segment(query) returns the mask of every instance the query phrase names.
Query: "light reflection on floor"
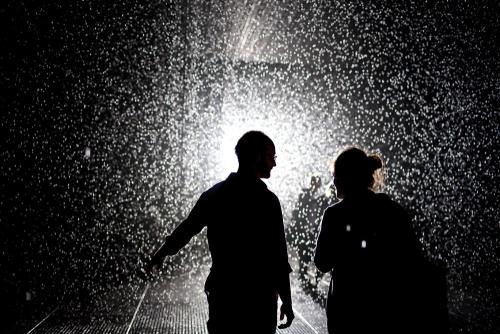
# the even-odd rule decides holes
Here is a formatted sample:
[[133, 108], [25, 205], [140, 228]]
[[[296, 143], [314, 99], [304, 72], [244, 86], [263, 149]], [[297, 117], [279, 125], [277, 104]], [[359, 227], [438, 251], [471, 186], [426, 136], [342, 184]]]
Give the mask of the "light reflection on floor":
[[[203, 283], [206, 273], [200, 273], [195, 276], [186, 274], [132, 286], [116, 288], [106, 294], [83, 303], [75, 301], [60, 306], [50, 313], [30, 330], [29, 334], [54, 333], [121, 333], [125, 334], [140, 333], [194, 333], [207, 334], [206, 325], [208, 309], [203, 289]], [[294, 277], [292, 277], [292, 292], [296, 318], [290, 329], [278, 330], [277, 333], [304, 334], [326, 334], [326, 321], [323, 310], [301, 291]]]

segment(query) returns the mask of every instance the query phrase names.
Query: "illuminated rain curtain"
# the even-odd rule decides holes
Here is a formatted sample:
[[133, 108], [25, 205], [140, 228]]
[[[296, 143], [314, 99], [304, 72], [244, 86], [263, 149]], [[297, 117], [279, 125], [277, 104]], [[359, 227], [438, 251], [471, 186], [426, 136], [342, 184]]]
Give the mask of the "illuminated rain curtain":
[[[490, 1], [459, 2], [380, 1], [212, 1], [73, 1], [42, 4], [10, 1], [3, 12], [5, 52], [4, 80], [6, 88], [1, 100], [0, 210], [2, 241], [1, 266], [6, 285], [56, 297], [53, 291], [97, 293], [117, 284], [134, 283], [140, 263], [187, 214], [201, 192], [237, 168], [233, 145], [245, 130], [261, 129], [276, 142], [277, 165], [268, 184], [281, 200], [286, 226], [290, 221], [300, 191], [314, 174], [321, 177], [324, 189], [330, 181], [330, 160], [346, 145], [354, 144], [380, 152], [386, 161], [386, 182], [384, 190], [409, 209], [424, 252], [431, 259], [444, 261], [448, 268], [449, 310], [457, 330], [492, 332], [498, 324], [499, 226], [499, 141], [500, 5]], [[199, 269], [210, 261], [203, 236], [196, 238], [166, 268], [164, 275]]]

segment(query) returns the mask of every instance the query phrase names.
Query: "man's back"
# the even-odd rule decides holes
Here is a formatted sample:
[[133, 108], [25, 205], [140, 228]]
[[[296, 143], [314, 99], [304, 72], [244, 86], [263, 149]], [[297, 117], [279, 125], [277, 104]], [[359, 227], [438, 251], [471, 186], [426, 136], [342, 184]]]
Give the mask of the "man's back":
[[277, 198], [266, 186], [262, 181], [245, 178], [233, 173], [224, 181], [216, 185], [204, 193], [200, 199], [204, 211], [202, 219], [206, 220], [208, 242], [212, 259], [212, 267], [207, 287], [209, 291], [217, 287], [240, 286], [244, 283], [252, 284], [245, 289], [258, 290], [264, 288], [276, 290], [275, 276], [281, 272], [288, 273], [289, 269], [280, 203]]
[[214, 186], [203, 194], [197, 204], [200, 208], [199, 212], [207, 227], [207, 235], [212, 261], [212, 267], [205, 288], [210, 306], [209, 329], [213, 326], [219, 329], [234, 330], [236, 326], [242, 326], [239, 319], [242, 314], [252, 314], [255, 318], [242, 325], [248, 330], [273, 333], [276, 326], [276, 314], [279, 279], [288, 276], [290, 269], [288, 262], [280, 204], [277, 198], [261, 180], [248, 179], [236, 174], [231, 174], [226, 180]]
[[207, 235], [212, 261], [212, 267], [205, 286], [209, 307], [209, 319], [207, 323], [209, 333], [275, 333], [278, 295], [282, 299], [281, 316], [286, 316], [287, 322], [279, 326], [283, 328], [289, 327], [294, 317], [291, 298], [289, 275], [291, 269], [289, 265], [280, 204], [277, 198], [260, 179], [270, 177], [272, 168], [276, 166], [276, 154], [274, 144], [270, 138], [258, 131], [249, 131], [241, 137], [235, 148], [239, 164], [238, 171], [203, 193], [185, 220], [168, 236], [163, 244], [154, 254], [148, 266], [147, 272], [162, 262], [165, 256], [175, 254], [188, 243], [191, 238], [207, 227]]

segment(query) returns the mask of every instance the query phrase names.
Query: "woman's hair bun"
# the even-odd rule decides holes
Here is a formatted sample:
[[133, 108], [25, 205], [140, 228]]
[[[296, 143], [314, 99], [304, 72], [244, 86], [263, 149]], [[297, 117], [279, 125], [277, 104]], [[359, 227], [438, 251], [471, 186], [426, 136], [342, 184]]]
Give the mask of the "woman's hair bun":
[[367, 156], [367, 162], [369, 170], [374, 171], [375, 171], [383, 167], [382, 159], [377, 155], [373, 154], [371, 154]]
[[334, 162], [334, 175], [337, 182], [345, 188], [358, 189], [368, 188], [373, 190], [380, 189], [383, 183], [383, 174], [381, 170], [383, 167], [383, 161], [381, 157], [378, 153], [372, 153], [367, 155], [365, 151], [356, 147], [350, 147], [341, 152]]

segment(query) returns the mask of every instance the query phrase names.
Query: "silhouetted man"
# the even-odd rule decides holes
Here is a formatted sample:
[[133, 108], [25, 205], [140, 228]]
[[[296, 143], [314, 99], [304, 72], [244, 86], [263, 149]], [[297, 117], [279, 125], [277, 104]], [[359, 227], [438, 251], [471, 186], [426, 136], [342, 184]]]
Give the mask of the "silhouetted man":
[[210, 334], [227, 333], [275, 333], [277, 322], [277, 301], [279, 296], [282, 302], [280, 319], [286, 318], [286, 323], [279, 328], [289, 327], [294, 317], [292, 309], [289, 276], [291, 270], [288, 259], [281, 208], [278, 198], [266, 186], [260, 179], [270, 177], [271, 170], [275, 165], [275, 148], [271, 139], [260, 131], [250, 131], [243, 135], [238, 142], [235, 149], [239, 164], [238, 173], [231, 173], [227, 179], [217, 184], [202, 194], [185, 221], [179, 225], [156, 252], [151, 260], [150, 267], [161, 264], [165, 256], [175, 254], [206, 226], [207, 235], [212, 261], [212, 266], [205, 284], [205, 289], [209, 305], [209, 318], [207, 325]]

